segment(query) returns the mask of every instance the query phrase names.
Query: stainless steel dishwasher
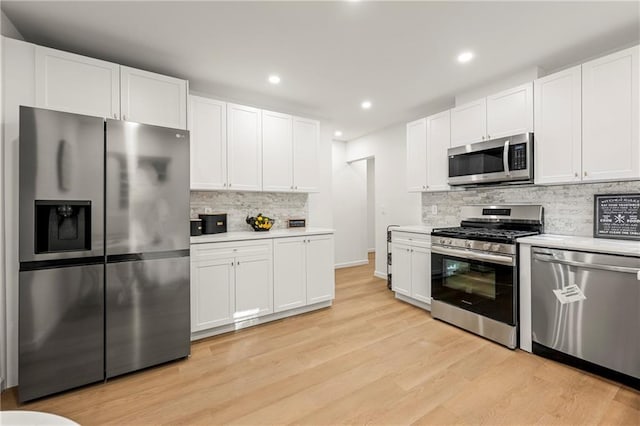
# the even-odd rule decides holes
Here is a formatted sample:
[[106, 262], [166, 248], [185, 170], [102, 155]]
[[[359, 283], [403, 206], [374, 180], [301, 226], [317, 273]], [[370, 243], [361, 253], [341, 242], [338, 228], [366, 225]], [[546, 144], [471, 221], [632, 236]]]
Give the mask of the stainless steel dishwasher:
[[532, 326], [533, 352], [612, 378], [638, 388], [640, 381], [640, 257], [633, 257], [541, 248], [534, 248], [532, 259]]

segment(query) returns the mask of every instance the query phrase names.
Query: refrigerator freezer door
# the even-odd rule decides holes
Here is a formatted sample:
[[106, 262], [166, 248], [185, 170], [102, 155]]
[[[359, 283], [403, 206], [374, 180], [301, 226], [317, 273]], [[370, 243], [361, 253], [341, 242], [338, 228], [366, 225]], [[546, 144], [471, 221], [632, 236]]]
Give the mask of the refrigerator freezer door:
[[107, 264], [106, 329], [106, 377], [112, 377], [179, 358], [188, 356], [190, 351], [190, 310], [189, 257], [184, 257], [111, 263]]
[[20, 272], [19, 279], [19, 398], [21, 402], [102, 380], [104, 368], [104, 327], [103, 312], [104, 264], [100, 264]]
[[[20, 110], [19, 177], [20, 184], [19, 199], [19, 236], [19, 262], [41, 261], [98, 256], [104, 255], [104, 206], [103, 202], [104, 186], [104, 119], [100, 118], [22, 106]], [[36, 250], [36, 239], [35, 230], [39, 226], [38, 234], [55, 231], [57, 238], [69, 241], [69, 235], [57, 235], [62, 229], [45, 229], [42, 223], [36, 224], [36, 199], [43, 203], [56, 204], [63, 208], [68, 208], [63, 201], [69, 201], [69, 204], [84, 204], [88, 215], [82, 219], [88, 221], [88, 228], [81, 227], [80, 231], [90, 233], [90, 242], [82, 247], [46, 253], [47, 250]]]
[[106, 187], [107, 241], [106, 248], [108, 256], [136, 253], [163, 252], [189, 249], [189, 135], [187, 131], [107, 119], [106, 130]]

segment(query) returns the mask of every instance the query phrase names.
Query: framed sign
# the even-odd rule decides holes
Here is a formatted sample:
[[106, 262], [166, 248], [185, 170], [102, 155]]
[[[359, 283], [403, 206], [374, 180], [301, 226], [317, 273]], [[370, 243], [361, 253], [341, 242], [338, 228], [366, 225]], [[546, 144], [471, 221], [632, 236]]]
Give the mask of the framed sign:
[[640, 193], [634, 194], [599, 194], [594, 195], [594, 238], [605, 238], [631, 240], [635, 240], [640, 241]]

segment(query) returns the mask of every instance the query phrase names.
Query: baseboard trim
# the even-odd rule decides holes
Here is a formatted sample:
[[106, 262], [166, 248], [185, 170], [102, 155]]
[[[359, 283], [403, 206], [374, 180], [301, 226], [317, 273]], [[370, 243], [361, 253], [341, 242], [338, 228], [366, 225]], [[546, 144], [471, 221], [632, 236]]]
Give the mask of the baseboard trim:
[[431, 311], [431, 307], [430, 303], [426, 303], [422, 301], [420, 301], [396, 292], [395, 295], [396, 299], [400, 300], [404, 302], [420, 308], [430, 312]]
[[365, 260], [361, 260], [355, 261], [336, 264], [335, 264], [334, 268], [337, 269], [352, 267], [357, 266], [366, 265], [369, 263], [368, 259], [363, 259]]
[[374, 271], [374, 276], [381, 279], [387, 280], [387, 274], [382, 272], [376, 271]]

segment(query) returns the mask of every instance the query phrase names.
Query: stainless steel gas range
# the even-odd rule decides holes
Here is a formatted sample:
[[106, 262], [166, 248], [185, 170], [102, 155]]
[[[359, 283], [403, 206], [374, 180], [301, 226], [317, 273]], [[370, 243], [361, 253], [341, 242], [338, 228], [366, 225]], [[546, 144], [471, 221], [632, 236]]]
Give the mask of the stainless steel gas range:
[[460, 227], [434, 229], [431, 234], [432, 238], [431, 262], [432, 272], [432, 316], [492, 340], [513, 349], [517, 347], [518, 313], [518, 297], [517, 238], [537, 234], [543, 232], [543, 207], [536, 205], [474, 205], [461, 208], [463, 220]]

